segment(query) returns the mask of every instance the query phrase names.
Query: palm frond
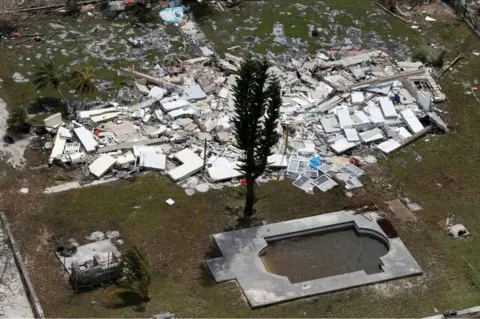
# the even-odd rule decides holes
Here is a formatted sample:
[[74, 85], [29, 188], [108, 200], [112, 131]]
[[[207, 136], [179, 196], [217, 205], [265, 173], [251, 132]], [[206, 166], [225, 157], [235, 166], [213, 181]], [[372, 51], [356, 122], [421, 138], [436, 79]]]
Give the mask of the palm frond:
[[58, 64], [55, 59], [50, 59], [50, 60], [40, 65], [37, 69], [34, 75], [34, 78], [32, 82], [36, 86], [38, 90], [44, 90], [47, 86], [51, 85], [54, 89], [58, 89], [66, 77], [65, 72], [65, 66]]
[[80, 68], [75, 70], [71, 73], [70, 80], [70, 84], [76, 93], [85, 94], [93, 93], [96, 89], [96, 87], [92, 80], [95, 76], [94, 72], [88, 67]]

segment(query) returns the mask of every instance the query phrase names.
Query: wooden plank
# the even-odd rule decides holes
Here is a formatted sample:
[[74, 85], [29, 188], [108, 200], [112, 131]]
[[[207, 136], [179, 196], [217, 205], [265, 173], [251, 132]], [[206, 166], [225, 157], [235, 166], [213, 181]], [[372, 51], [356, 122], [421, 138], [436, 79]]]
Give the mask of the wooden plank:
[[396, 200], [386, 201], [385, 200], [385, 204], [387, 204], [389, 208], [396, 217], [404, 221], [410, 221], [414, 222], [418, 219], [416, 217], [403, 203], [400, 199], [394, 199]]

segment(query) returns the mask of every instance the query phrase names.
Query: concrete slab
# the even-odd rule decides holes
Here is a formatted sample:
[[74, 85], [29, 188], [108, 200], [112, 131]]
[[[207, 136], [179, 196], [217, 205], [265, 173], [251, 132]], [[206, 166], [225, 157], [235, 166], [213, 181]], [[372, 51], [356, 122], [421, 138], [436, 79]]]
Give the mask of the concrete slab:
[[172, 180], [176, 181], [181, 180], [199, 171], [203, 166], [203, 159], [197, 155], [190, 149], [185, 149], [175, 154], [174, 153], [174, 158], [183, 164], [170, 170], [167, 174]]
[[337, 154], [340, 154], [350, 149], [355, 147], [357, 144], [354, 142], [349, 142], [345, 137], [341, 136], [341, 137], [336, 138], [330, 146]]
[[57, 113], [52, 115], [51, 116], [44, 119], [44, 123], [45, 127], [50, 128], [56, 128], [62, 124], [62, 117], [61, 113]]
[[366, 143], [375, 141], [383, 139], [384, 137], [382, 130], [378, 128], [374, 128], [374, 129], [367, 131], [359, 133], [360, 138], [362, 142]]
[[403, 111], [402, 110], [401, 115], [402, 117], [409, 128], [413, 133], [417, 133], [423, 130], [425, 128], [424, 127], [420, 122], [411, 109], [407, 109]]
[[92, 164], [90, 164], [88, 168], [91, 174], [98, 178], [101, 178], [117, 161], [116, 159], [111, 156], [107, 154], [103, 154], [95, 160]]
[[64, 133], [70, 133], [67, 129], [63, 127], [59, 127], [59, 128], [56, 135], [51, 153], [49, 159], [49, 163], [52, 163], [54, 159], [59, 159], [63, 153], [67, 141], [67, 137], [63, 137], [67, 134]]
[[383, 114], [386, 119], [394, 119], [398, 118], [398, 115], [394, 106], [393, 102], [388, 97], [384, 97], [379, 99], [379, 103], [382, 110]]
[[279, 154], [275, 154], [270, 156], [267, 158], [267, 167], [276, 168], [286, 168], [288, 165], [288, 159], [287, 155]]
[[219, 158], [213, 166], [207, 168], [207, 172], [212, 182], [219, 182], [228, 180], [236, 178], [243, 176], [243, 173], [238, 170], [239, 162], [230, 162], [226, 159], [219, 161], [223, 158]]
[[98, 144], [94, 137], [93, 133], [85, 128], [85, 127], [81, 126], [81, 127], [76, 128], [73, 130], [75, 134], [80, 141], [84, 148], [87, 153], [95, 151], [98, 146]]
[[[388, 238], [376, 221], [379, 217], [378, 213], [368, 212], [369, 219], [352, 211], [337, 212], [244, 229], [216, 234], [212, 236], [224, 256], [207, 260], [207, 265], [217, 283], [232, 280], [237, 280], [251, 307], [259, 307], [304, 297], [396, 279], [408, 276], [421, 274], [422, 270], [403, 243], [400, 238]], [[358, 233], [373, 236], [386, 243], [389, 248], [388, 253], [380, 257], [382, 272], [368, 275], [363, 270], [330, 277], [306, 281], [292, 284], [287, 277], [276, 275], [268, 272], [265, 268], [259, 257], [268, 247], [268, 242], [313, 233], [347, 227], [354, 227]]]
[[139, 166], [151, 169], [161, 170], [165, 170], [166, 166], [166, 156], [165, 154], [161, 154], [154, 152], [143, 152], [140, 154], [139, 161]]

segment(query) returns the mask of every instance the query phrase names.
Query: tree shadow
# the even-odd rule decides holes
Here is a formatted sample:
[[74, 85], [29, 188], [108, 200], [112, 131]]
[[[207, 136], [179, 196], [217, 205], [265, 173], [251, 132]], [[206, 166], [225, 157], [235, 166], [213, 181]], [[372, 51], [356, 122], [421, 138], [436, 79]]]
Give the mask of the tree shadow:
[[55, 113], [59, 112], [64, 113], [66, 112], [66, 105], [63, 100], [53, 97], [40, 97], [35, 100], [28, 105], [28, 113], [31, 114], [45, 113], [46, 112], [51, 113]]
[[183, 4], [184, 6], [189, 8], [190, 13], [194, 18], [196, 22], [200, 23], [200, 24], [205, 22], [206, 18], [210, 17], [211, 16], [215, 13], [214, 9], [212, 8], [212, 4], [210, 4], [206, 1], [199, 2], [196, 0], [183, 0]]
[[[132, 307], [134, 311], [139, 312], [146, 312], [146, 304], [138, 293], [133, 291], [126, 291], [118, 294], [116, 296], [120, 301], [106, 303], [105, 306], [108, 309], [120, 309], [130, 307]], [[114, 298], [116, 297], [111, 297]]]
[[[227, 226], [224, 230], [225, 232], [238, 230], [242, 229], [247, 228], [263, 225], [263, 221], [261, 219], [257, 218], [254, 216], [250, 217], [241, 217], [237, 218], [235, 224]], [[256, 211], [254, 208], [254, 213], [255, 215]]]

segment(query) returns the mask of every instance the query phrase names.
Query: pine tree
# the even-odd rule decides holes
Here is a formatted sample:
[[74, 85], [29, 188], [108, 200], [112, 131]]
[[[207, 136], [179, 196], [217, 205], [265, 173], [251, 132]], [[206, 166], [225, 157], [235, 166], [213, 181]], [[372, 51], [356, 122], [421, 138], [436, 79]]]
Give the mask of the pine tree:
[[244, 212], [244, 218], [250, 219], [254, 212], [254, 187], [256, 179], [262, 175], [267, 165], [267, 159], [272, 153], [272, 149], [278, 142], [279, 136], [276, 131], [279, 115], [279, 110], [282, 104], [280, 83], [277, 78], [269, 76], [267, 72], [270, 65], [265, 59], [260, 61], [247, 56], [237, 73], [237, 81], [233, 88], [236, 115], [233, 120], [235, 129], [236, 146], [244, 152], [239, 169], [245, 175], [247, 191]]

